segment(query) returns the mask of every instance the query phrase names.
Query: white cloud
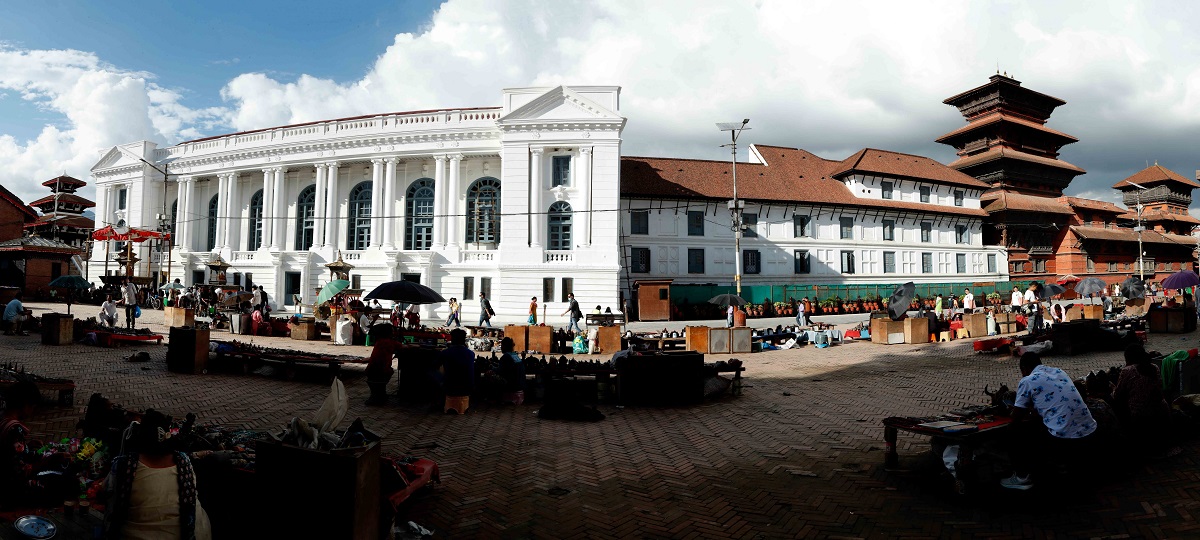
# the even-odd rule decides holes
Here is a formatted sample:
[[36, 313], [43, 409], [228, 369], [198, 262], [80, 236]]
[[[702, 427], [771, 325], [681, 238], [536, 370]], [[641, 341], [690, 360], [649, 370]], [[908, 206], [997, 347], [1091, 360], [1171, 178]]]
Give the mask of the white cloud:
[[148, 74], [114, 68], [84, 52], [0, 50], [0, 88], [62, 115], [66, 121], [25, 142], [0, 137], [0, 171], [36, 180], [52, 169], [86, 170], [99, 147], [144, 138], [169, 142], [203, 135], [347, 116], [429, 108], [497, 105], [501, 87], [537, 84], [617, 84], [623, 86], [622, 112], [630, 118], [624, 150], [631, 154], [723, 158], [714, 122], [751, 117], [748, 141], [802, 147], [839, 159], [862, 147], [875, 146], [951, 160], [952, 150], [931, 141], [962, 124], [962, 118], [942, 99], [985, 82], [998, 65], [1030, 87], [1069, 101], [1051, 118], [1051, 127], [1076, 135], [1082, 142], [1064, 148], [1064, 158], [1092, 171], [1073, 183], [1072, 192], [1101, 195], [1117, 180], [1153, 158], [1187, 176], [1197, 167], [1186, 142], [1200, 132], [1200, 42], [1181, 21], [1195, 20], [1192, 4], [1107, 2], [867, 2], [760, 0], [756, 1], [548, 2], [533, 0], [449, 0], [418, 33], [400, 33], [384, 51], [361, 51], [377, 57], [362, 78], [347, 81], [267, 71], [238, 75], [220, 91], [228, 107], [198, 110], [187, 107], [179, 93], [154, 84]]

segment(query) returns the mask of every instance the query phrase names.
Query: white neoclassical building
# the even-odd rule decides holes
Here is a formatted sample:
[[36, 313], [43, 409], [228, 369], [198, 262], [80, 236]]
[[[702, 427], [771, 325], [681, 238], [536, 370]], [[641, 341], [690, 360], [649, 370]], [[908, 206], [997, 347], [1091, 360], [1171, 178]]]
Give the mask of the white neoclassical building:
[[[472, 324], [478, 316], [478, 293], [487, 293], [502, 318], [524, 317], [530, 296], [544, 297], [551, 313], [562, 313], [567, 292], [575, 292], [589, 304], [619, 305], [619, 180], [621, 135], [626, 120], [619, 113], [620, 88], [611, 86], [505, 89], [499, 107], [383, 114], [249, 131], [200, 139], [165, 148], [144, 141], [111, 148], [91, 170], [97, 188], [96, 227], [112, 224], [157, 230], [164, 223], [175, 232], [168, 273], [186, 284], [209, 281], [207, 263], [220, 259], [230, 264], [226, 277], [230, 283], [263, 285], [277, 304], [310, 303], [316, 290], [330, 279], [324, 266], [340, 257], [356, 267], [351, 272], [352, 287], [369, 290], [381, 282], [408, 278], [465, 301], [463, 320]], [[138, 275], [162, 275], [169, 263], [150, 243], [137, 247]], [[90, 265], [91, 279], [116, 267], [105, 264], [106, 250], [98, 245]], [[435, 306], [425, 316], [445, 316], [445, 306]], [[166, 178], [150, 164], [169, 173]]]

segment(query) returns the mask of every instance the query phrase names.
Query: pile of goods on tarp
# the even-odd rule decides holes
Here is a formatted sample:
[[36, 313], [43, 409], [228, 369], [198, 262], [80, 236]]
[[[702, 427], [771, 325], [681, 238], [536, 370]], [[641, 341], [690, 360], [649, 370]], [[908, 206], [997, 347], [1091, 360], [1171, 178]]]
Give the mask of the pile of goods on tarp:
[[365, 358], [359, 356], [343, 355], [332, 355], [287, 349], [268, 347], [235, 340], [229, 342], [219, 341], [210, 341], [210, 351], [222, 354], [236, 354], [274, 360], [288, 360], [304, 362], [334, 362], [345, 363], [366, 362]]

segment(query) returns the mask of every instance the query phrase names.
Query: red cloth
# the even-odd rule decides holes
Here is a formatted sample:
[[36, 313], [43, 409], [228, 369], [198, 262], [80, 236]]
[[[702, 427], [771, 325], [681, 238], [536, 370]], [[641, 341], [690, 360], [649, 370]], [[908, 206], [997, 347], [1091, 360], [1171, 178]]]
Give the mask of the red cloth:
[[957, 330], [963, 328], [963, 323], [960, 319], [955, 321], [950, 322], [950, 330], [952, 331]]
[[409, 498], [413, 493], [431, 483], [440, 483], [440, 476], [438, 465], [430, 459], [409, 457], [399, 458], [390, 458], [384, 457], [382, 461], [382, 490], [394, 510]]

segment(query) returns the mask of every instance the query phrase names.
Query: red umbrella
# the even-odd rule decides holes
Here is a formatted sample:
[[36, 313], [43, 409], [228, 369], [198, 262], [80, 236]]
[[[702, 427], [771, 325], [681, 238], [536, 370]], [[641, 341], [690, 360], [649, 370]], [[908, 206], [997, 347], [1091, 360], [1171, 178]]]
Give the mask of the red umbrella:
[[110, 225], [92, 232], [92, 239], [99, 241], [123, 241], [142, 242], [149, 239], [166, 237], [166, 235], [160, 232], [124, 227], [118, 228]]
[[1059, 278], [1057, 283], [1061, 285], [1065, 285], [1069, 283], [1076, 283], [1082, 280], [1074, 275], [1067, 275]]

